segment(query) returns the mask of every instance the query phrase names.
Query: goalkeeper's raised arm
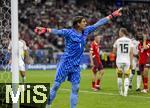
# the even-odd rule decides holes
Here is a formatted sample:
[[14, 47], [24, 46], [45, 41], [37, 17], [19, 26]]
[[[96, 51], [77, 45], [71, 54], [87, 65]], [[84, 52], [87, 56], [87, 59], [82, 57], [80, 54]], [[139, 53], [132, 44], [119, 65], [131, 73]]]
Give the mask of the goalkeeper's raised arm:
[[121, 12], [122, 8], [119, 8], [119, 9], [115, 11], [111, 14], [106, 17], [101, 19], [93, 25], [96, 27], [98, 27], [105, 24], [110, 20], [115, 17], [121, 16], [122, 15]]
[[98, 20], [95, 24], [88, 26], [87, 26], [85, 30], [90, 33], [91, 32], [95, 31], [97, 28], [103, 25], [108, 23], [109, 21], [110, 20], [114, 18], [122, 15], [121, 12], [122, 8], [119, 8], [119, 9], [115, 11], [111, 14], [103, 18]]

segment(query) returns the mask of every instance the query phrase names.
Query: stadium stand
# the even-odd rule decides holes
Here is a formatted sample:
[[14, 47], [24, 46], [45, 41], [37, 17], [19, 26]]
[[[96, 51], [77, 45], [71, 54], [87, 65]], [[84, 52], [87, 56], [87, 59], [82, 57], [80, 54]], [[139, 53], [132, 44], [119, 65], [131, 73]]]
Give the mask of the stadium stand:
[[[63, 52], [64, 44], [64, 39], [60, 37], [57, 37], [51, 34], [47, 33], [42, 36], [34, 36], [36, 35], [33, 31], [36, 25], [42, 26], [56, 28], [60, 29], [65, 27], [68, 28], [72, 25], [72, 19], [74, 16], [81, 15], [85, 16], [90, 24], [92, 24], [98, 20], [98, 19], [103, 17], [111, 13], [114, 9], [118, 8], [118, 4], [114, 1], [99, 1], [95, 0], [96, 2], [91, 1], [87, 0], [87, 3], [83, 0], [82, 4], [78, 5], [78, 0], [57, 0], [59, 1], [51, 0], [52, 1], [46, 0], [20, 0], [19, 7], [19, 13], [20, 31], [21, 35], [26, 42], [32, 53], [31, 54], [34, 59], [35, 62], [42, 63], [51, 63], [55, 62], [53, 54], [55, 52]], [[120, 26], [128, 27], [126, 28], [130, 31], [130, 36], [136, 36], [141, 34], [141, 31], [146, 30], [150, 30], [149, 26], [150, 20], [150, 8], [148, 3], [144, 3], [126, 2], [121, 4], [125, 9], [125, 13], [122, 17], [115, 19], [116, 20], [102, 27], [97, 31], [100, 33], [102, 37], [101, 46], [103, 50], [103, 51], [110, 52], [115, 39], [117, 38], [117, 32]], [[89, 52], [89, 46], [91, 42], [92, 38], [92, 33], [87, 40], [87, 46], [86, 44], [85, 52]], [[43, 58], [39, 60], [38, 58]]]

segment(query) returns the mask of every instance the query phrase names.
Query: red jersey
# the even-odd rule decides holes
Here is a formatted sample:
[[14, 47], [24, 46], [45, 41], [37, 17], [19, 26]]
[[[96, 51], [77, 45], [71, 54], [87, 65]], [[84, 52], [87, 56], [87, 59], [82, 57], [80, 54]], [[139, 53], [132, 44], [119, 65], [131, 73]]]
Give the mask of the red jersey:
[[150, 41], [147, 41], [146, 43], [148, 47], [148, 49], [144, 50], [143, 46], [143, 42], [140, 42], [139, 46], [138, 44], [139, 56], [139, 64], [146, 64], [147, 62], [148, 57], [150, 54]]
[[147, 50], [147, 54], [149, 58], [150, 56], [150, 41], [148, 41], [147, 44], [148, 49]]
[[93, 59], [96, 59], [98, 63], [102, 63], [101, 62], [99, 54], [100, 49], [100, 45], [94, 41], [91, 43], [90, 53], [91, 51]]

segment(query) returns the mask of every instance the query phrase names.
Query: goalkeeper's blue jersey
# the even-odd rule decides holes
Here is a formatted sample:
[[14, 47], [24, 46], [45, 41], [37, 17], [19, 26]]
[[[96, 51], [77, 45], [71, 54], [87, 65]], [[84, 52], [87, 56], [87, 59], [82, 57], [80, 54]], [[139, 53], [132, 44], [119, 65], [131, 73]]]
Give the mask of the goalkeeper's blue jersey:
[[65, 48], [63, 56], [62, 55], [60, 63], [61, 62], [66, 63], [63, 65], [80, 65], [81, 58], [83, 53], [86, 42], [86, 41], [88, 34], [96, 30], [96, 28], [107, 23], [109, 20], [106, 18], [102, 18], [104, 19], [101, 19], [96, 23], [94, 25], [88, 26], [82, 31], [82, 33], [79, 32], [74, 29], [75, 28], [69, 29], [63, 29], [59, 30], [55, 29], [52, 29], [52, 33], [57, 35], [62, 36], [65, 38]]

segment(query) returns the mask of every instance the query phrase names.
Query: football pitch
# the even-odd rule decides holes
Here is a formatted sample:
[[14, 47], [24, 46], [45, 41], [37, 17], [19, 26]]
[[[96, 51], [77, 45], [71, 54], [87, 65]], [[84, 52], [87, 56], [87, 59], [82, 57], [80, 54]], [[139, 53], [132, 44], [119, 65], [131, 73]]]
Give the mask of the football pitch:
[[[135, 91], [136, 87], [136, 76], [134, 76], [133, 83], [133, 89], [129, 91], [129, 93], [127, 97], [123, 97], [119, 95], [118, 94], [117, 79], [115, 71], [115, 69], [105, 69], [105, 73], [101, 83], [102, 84], [102, 88], [100, 91], [96, 92], [94, 92], [91, 88], [91, 82], [92, 74], [91, 70], [82, 70], [81, 73], [81, 80], [79, 94], [79, 99], [78, 103], [77, 108], [149, 108], [150, 106], [150, 92], [147, 94], [140, 93]], [[47, 71], [44, 70], [30, 71], [28, 69], [26, 81], [28, 83], [51, 83], [51, 86], [54, 80], [55, 74], [55, 70], [51, 70]], [[71, 87], [69, 82], [67, 81], [63, 83], [57, 93], [56, 99], [54, 101], [52, 105], [52, 108], [70, 108], [69, 101], [70, 103], [70, 89]], [[7, 82], [11, 81], [11, 74], [7, 72], [0, 72], [1, 79], [0, 82], [3, 82], [4, 79], [8, 78]], [[149, 85], [150, 87], [150, 83], [149, 81]]]

